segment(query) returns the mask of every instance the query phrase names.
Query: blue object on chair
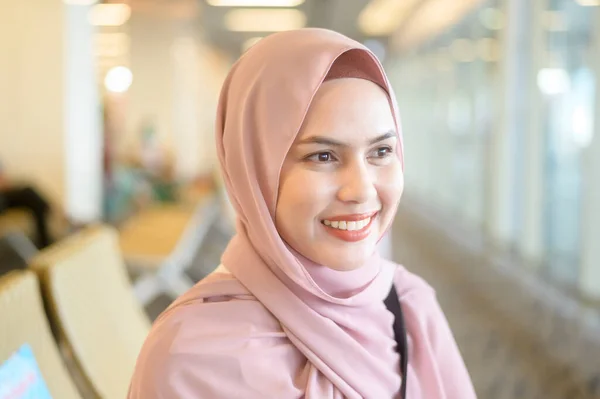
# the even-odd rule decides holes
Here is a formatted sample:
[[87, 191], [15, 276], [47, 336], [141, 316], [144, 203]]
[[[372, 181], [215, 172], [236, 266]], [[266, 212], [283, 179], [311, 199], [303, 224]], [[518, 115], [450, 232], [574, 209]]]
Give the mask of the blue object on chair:
[[24, 344], [6, 361], [0, 367], [0, 399], [52, 399], [48, 389], [43, 379], [32, 350], [28, 344]]

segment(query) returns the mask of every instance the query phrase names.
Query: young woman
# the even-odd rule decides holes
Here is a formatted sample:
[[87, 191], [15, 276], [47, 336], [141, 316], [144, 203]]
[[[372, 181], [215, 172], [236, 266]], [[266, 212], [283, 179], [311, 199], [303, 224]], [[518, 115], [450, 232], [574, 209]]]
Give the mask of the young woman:
[[[392, 90], [379, 62], [366, 47], [337, 33], [320, 29], [304, 29], [271, 35], [252, 47], [233, 67], [222, 88], [216, 124], [218, 154], [228, 193], [237, 212], [237, 233], [227, 247], [219, 267], [163, 313], [155, 323], [139, 357], [129, 394], [129, 399], [178, 398], [312, 398], [401, 398], [401, 384], [407, 385], [407, 399], [475, 399], [470, 379], [434, 292], [422, 279], [377, 255], [377, 245], [393, 221], [403, 188], [403, 161], [400, 122]], [[401, 315], [391, 313], [384, 303], [393, 285], [401, 303], [407, 339], [408, 371], [401, 373], [402, 362], [393, 328]]]

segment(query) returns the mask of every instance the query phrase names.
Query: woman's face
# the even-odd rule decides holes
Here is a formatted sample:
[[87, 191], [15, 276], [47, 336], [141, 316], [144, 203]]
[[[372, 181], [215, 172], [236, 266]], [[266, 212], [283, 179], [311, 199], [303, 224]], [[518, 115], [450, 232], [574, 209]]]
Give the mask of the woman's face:
[[283, 239], [298, 252], [314, 262], [336, 270], [345, 271], [357, 269], [375, 252], [377, 243], [391, 223], [401, 196], [404, 181], [400, 158], [397, 152], [398, 137], [387, 95], [381, 87], [367, 80], [346, 78], [327, 81], [319, 89], [312, 103], [300, 132], [288, 153], [281, 171], [276, 216], [276, 226]]

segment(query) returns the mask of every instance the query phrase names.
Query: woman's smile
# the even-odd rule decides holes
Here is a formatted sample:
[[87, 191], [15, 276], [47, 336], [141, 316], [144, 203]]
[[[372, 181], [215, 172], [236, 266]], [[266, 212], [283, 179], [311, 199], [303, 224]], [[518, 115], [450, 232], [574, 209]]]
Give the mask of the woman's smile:
[[338, 239], [349, 242], [356, 242], [361, 241], [368, 237], [371, 233], [371, 227], [374, 220], [377, 216], [378, 212], [368, 212], [368, 213], [344, 215], [329, 217], [321, 221], [324, 228], [327, 233]]

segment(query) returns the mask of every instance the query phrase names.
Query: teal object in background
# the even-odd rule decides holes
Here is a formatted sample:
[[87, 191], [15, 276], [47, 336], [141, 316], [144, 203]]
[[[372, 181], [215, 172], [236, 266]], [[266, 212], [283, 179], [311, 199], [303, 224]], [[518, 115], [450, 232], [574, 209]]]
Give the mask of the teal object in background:
[[0, 399], [52, 399], [48, 389], [43, 379], [32, 350], [28, 344], [24, 344], [5, 362], [0, 365]]

